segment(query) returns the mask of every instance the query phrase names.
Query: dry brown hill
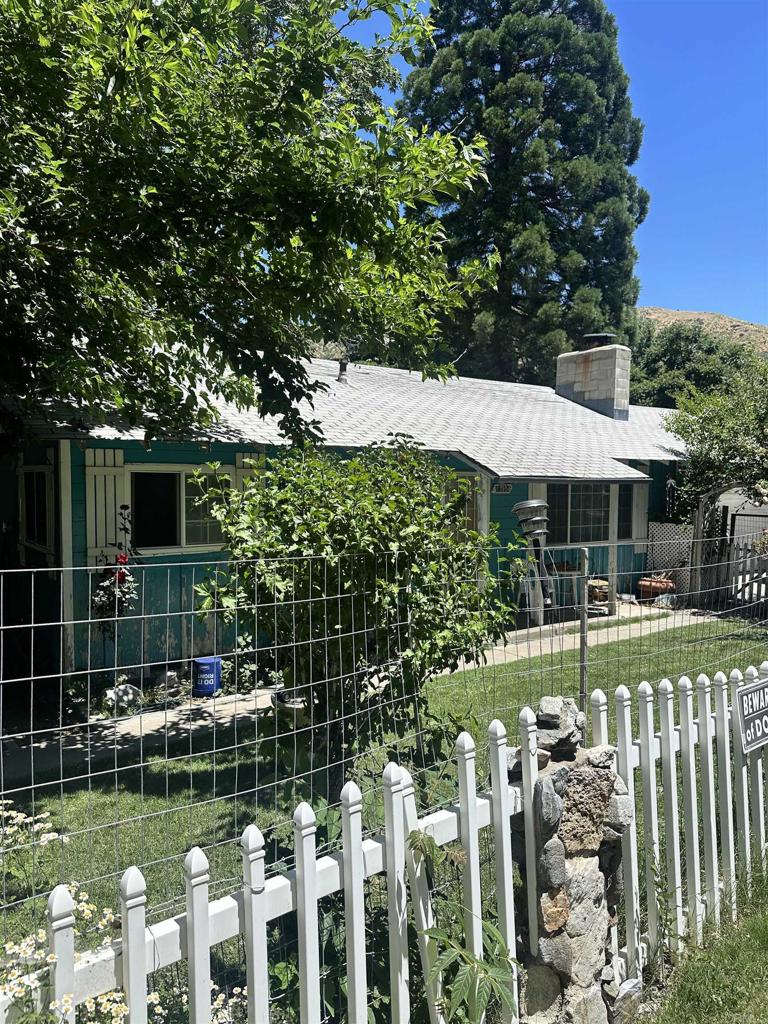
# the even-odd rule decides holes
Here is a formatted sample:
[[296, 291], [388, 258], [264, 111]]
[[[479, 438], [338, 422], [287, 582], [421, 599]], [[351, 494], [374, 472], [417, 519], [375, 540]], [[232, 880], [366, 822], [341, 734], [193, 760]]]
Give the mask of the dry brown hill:
[[657, 307], [637, 307], [638, 315], [653, 322], [659, 329], [679, 321], [698, 323], [709, 332], [731, 340], [752, 342], [762, 351], [768, 351], [768, 325], [748, 322], [717, 313], [676, 310]]

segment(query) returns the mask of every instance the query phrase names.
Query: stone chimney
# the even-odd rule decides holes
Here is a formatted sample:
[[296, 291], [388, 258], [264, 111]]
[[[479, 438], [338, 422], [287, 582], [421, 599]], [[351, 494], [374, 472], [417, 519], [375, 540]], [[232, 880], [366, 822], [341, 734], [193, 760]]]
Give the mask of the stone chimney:
[[557, 358], [556, 381], [556, 394], [614, 419], [626, 421], [629, 417], [629, 395], [631, 351], [627, 346], [610, 343], [615, 335], [608, 334], [584, 335], [581, 350], [562, 354]]

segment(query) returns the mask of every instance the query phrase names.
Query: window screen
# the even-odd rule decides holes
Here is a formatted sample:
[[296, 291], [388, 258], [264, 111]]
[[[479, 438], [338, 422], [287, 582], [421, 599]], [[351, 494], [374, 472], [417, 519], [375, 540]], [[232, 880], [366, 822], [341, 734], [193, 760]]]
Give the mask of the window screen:
[[[210, 510], [212, 502], [208, 495], [210, 478], [206, 476], [198, 478], [191, 474], [186, 474], [184, 499], [185, 503], [185, 545], [208, 544], [223, 544], [223, 537], [220, 524], [212, 518]], [[228, 486], [229, 480], [225, 478], [221, 480], [223, 486]]]
[[46, 471], [26, 471], [24, 475], [24, 520], [25, 532], [24, 541], [47, 549], [50, 545], [48, 533], [48, 499], [47, 476]]
[[626, 483], [619, 485], [618, 518], [618, 539], [622, 540], [631, 539], [633, 535], [633, 485]]
[[548, 484], [547, 489], [547, 500], [549, 508], [548, 539], [548, 545], [568, 544], [568, 500], [569, 484]]
[[571, 484], [570, 541], [575, 544], [608, 540], [609, 531], [610, 485], [601, 483]]
[[171, 473], [133, 472], [132, 477], [132, 543], [137, 549], [150, 548], [174, 547], [180, 545], [179, 502], [179, 473]]

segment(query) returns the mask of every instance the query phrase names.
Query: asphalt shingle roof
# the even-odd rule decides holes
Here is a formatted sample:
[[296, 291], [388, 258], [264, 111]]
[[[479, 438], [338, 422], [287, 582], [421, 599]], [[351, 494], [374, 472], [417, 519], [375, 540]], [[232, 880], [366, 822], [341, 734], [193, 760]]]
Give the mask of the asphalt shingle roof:
[[[645, 480], [645, 475], [623, 464], [623, 460], [668, 460], [681, 458], [680, 442], [662, 426], [666, 410], [632, 405], [628, 421], [617, 421], [557, 396], [552, 388], [461, 377], [444, 382], [422, 379], [421, 374], [400, 369], [350, 364], [345, 382], [338, 382], [339, 362], [316, 359], [309, 366], [310, 377], [328, 385], [302, 413], [320, 422], [326, 445], [355, 448], [386, 439], [393, 432], [408, 434], [428, 450], [457, 453], [503, 480]], [[259, 417], [257, 410], [244, 412], [225, 406], [213, 431], [215, 439], [254, 444], [286, 444], [275, 419]], [[99, 428], [91, 436], [113, 438], [131, 436], [111, 428]]]

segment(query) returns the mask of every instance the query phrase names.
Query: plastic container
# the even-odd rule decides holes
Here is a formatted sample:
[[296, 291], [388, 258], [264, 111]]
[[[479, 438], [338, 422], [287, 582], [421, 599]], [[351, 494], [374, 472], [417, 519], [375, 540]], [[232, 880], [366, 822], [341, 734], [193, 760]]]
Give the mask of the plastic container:
[[194, 659], [194, 671], [192, 687], [192, 695], [196, 697], [208, 697], [212, 696], [221, 689], [221, 680], [222, 660], [221, 656], [208, 656]]

